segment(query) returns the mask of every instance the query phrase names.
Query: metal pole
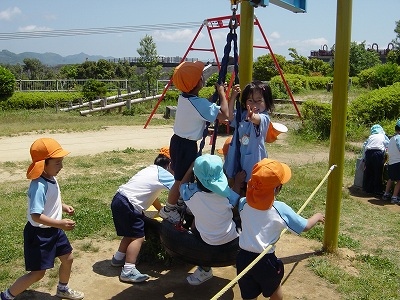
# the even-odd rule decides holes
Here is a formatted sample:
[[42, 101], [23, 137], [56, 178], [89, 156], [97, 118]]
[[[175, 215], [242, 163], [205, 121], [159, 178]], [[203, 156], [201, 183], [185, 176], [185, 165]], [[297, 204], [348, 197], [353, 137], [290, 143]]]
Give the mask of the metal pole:
[[340, 213], [342, 196], [343, 171], [344, 165], [344, 152], [346, 129], [346, 121], [348, 94], [349, 62], [350, 50], [352, 11], [352, 0], [337, 0], [336, 37], [334, 61], [334, 84], [332, 106], [332, 113], [330, 150], [329, 163], [338, 165], [338, 169], [328, 181], [327, 189], [326, 214], [324, 233], [323, 250], [331, 253], [337, 251]]
[[242, 1], [241, 5], [240, 24], [240, 33], [239, 54], [240, 60], [239, 66], [240, 86], [242, 91], [246, 85], [252, 81], [253, 73], [253, 47], [254, 25], [254, 7], [250, 5], [250, 1]]

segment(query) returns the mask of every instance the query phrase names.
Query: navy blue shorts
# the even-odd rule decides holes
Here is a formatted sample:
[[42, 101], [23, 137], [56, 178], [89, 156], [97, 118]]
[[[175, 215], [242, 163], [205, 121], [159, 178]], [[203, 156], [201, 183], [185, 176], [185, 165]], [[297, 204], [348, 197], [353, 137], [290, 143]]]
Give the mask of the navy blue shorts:
[[117, 235], [120, 236], [134, 238], [141, 238], [145, 236], [144, 229], [144, 223], [143, 214], [136, 210], [126, 197], [117, 192], [113, 198], [111, 205], [112, 214], [115, 227]]
[[[275, 253], [270, 253], [265, 255], [238, 281], [241, 293], [241, 297], [244, 299], [250, 299], [257, 298], [262, 293], [264, 297], [270, 297], [276, 290], [280, 284], [284, 274], [284, 266], [282, 261], [275, 256]], [[237, 269], [237, 274], [239, 274], [253, 261], [257, 258], [259, 254], [240, 249], [237, 257], [237, 261], [236, 265]]]
[[400, 180], [400, 161], [399, 163], [391, 164], [393, 165], [388, 165], [388, 176], [390, 180], [396, 181]]
[[174, 172], [174, 177], [176, 181], [181, 181], [192, 163], [194, 162], [197, 157], [197, 153], [198, 151], [197, 146], [197, 142], [195, 141], [182, 138], [174, 134], [171, 138], [170, 143], [171, 168]]
[[72, 247], [64, 231], [60, 229], [52, 227], [50, 228], [43, 228], [32, 226], [30, 222], [27, 222], [24, 229], [24, 254], [26, 271], [34, 271], [45, 270], [53, 268], [55, 258], [72, 252]]

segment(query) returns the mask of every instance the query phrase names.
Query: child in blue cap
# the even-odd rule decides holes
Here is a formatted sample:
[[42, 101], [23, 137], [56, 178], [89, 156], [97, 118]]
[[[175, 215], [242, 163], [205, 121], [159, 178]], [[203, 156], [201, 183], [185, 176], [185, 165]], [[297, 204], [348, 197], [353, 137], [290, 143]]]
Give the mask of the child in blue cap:
[[[194, 215], [194, 220], [191, 228], [194, 233], [206, 243], [210, 245], [222, 245], [230, 242], [239, 237], [233, 217], [233, 207], [238, 203], [240, 187], [243, 181], [236, 180], [232, 190], [228, 185], [228, 181], [223, 171], [223, 166], [222, 159], [216, 155], [205, 154], [195, 159], [192, 169], [191, 167], [185, 175], [180, 186], [180, 193], [185, 203]], [[199, 266], [194, 273], [187, 277], [187, 281], [192, 285], [198, 285], [213, 277], [211, 267]], [[194, 175], [197, 180], [193, 183], [188, 182]]]
[[388, 145], [387, 149], [388, 157], [388, 175], [389, 179], [386, 185], [385, 193], [383, 196], [383, 200], [390, 200], [390, 190], [393, 182], [396, 182], [391, 199], [392, 204], [400, 204], [400, 199], [399, 195], [400, 187], [400, 119], [398, 119], [395, 126], [395, 134], [391, 138]]

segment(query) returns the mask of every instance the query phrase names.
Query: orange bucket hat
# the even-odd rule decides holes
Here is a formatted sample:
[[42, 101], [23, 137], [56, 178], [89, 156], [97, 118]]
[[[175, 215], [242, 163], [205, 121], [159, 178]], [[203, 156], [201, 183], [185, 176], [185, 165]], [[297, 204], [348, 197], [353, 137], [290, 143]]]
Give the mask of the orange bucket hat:
[[232, 136], [229, 136], [225, 141], [223, 146], [222, 148], [217, 150], [218, 153], [220, 154], [227, 155], [231, 141], [232, 141]]
[[168, 146], [165, 146], [161, 148], [159, 152], [159, 154], [161, 154], [165, 156], [170, 159], [170, 155], [169, 148]]
[[288, 131], [288, 129], [284, 124], [273, 122], [271, 122], [267, 132], [266, 138], [266, 142], [269, 143], [270, 143], [274, 142], [277, 138], [279, 134], [284, 133]]
[[200, 61], [192, 62], [187, 62], [185, 61], [176, 67], [174, 71], [172, 80], [174, 85], [183, 92], [187, 93], [191, 91], [198, 83], [202, 76], [204, 67], [204, 63]]
[[291, 171], [288, 165], [277, 161], [266, 158], [254, 165], [251, 177], [247, 184], [246, 201], [252, 207], [259, 210], [267, 210], [272, 207], [275, 198], [274, 189], [282, 184], [288, 182], [291, 177]]
[[45, 164], [45, 160], [49, 158], [60, 158], [65, 156], [70, 153], [62, 148], [60, 144], [55, 140], [51, 138], [40, 138], [33, 143], [30, 148], [30, 153], [32, 160], [32, 162], [28, 168], [26, 175], [28, 179], [35, 179], [41, 176], [43, 172]]

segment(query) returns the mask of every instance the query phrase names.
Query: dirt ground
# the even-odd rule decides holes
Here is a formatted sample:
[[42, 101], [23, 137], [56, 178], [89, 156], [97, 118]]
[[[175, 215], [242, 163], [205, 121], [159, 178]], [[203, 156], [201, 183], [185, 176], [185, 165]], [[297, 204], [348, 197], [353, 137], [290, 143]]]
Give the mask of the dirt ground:
[[[77, 241], [73, 243], [75, 259], [70, 284], [72, 288], [84, 291], [86, 300], [121, 299], [147, 299], [151, 300], [166, 299], [174, 299], [178, 300], [195, 299], [203, 300], [212, 298], [232, 280], [236, 277], [236, 269], [232, 266], [220, 268], [213, 268], [214, 277], [200, 286], [190, 286], [186, 281], [187, 274], [195, 270], [194, 266], [174, 261], [172, 265], [168, 267], [159, 264], [139, 263], [138, 267], [141, 272], [149, 274], [151, 278], [147, 282], [136, 284], [128, 284], [120, 282], [118, 278], [121, 269], [110, 266], [110, 259], [118, 247], [119, 240], [108, 241], [99, 238], [98, 240], [89, 240]], [[340, 295], [335, 291], [333, 286], [313, 274], [306, 266], [310, 257], [317, 255], [322, 246], [320, 243], [290, 234], [286, 234], [278, 241], [276, 253], [283, 261], [285, 265], [285, 274], [282, 284], [285, 299], [340, 299]], [[152, 127], [145, 129], [138, 126], [129, 127], [110, 127], [101, 132], [85, 133], [50, 134], [45, 135], [57, 139], [64, 148], [70, 150], [72, 155], [94, 154], [105, 151], [124, 149], [128, 147], [147, 149], [156, 149], [168, 144], [172, 131], [172, 126]], [[29, 134], [16, 137], [0, 137], [0, 162], [29, 160], [29, 149], [31, 142], [44, 134]], [[297, 157], [285, 157], [285, 153], [270, 153], [270, 157], [292, 164], [300, 164], [319, 161], [328, 160], [328, 153], [315, 151], [307, 156], [301, 155]], [[54, 284], [50, 289], [44, 283], [23, 293], [18, 299], [39, 299], [43, 300], [56, 299]], [[241, 299], [238, 286], [236, 284], [218, 299]], [[0, 180], [15, 180], [25, 177], [23, 172], [11, 175], [0, 168]], [[357, 190], [353, 190], [356, 199], [377, 205], [380, 200], [368, 198], [361, 194], [357, 194]], [[344, 265], [353, 255], [351, 251], [339, 250]], [[89, 244], [98, 251], [84, 251], [84, 245]], [[285, 133], [278, 137], [278, 142], [284, 143]], [[224, 139], [217, 139], [217, 148], [221, 147]], [[207, 140], [205, 151], [211, 148]], [[400, 206], [391, 206], [391, 208], [400, 210]]]

